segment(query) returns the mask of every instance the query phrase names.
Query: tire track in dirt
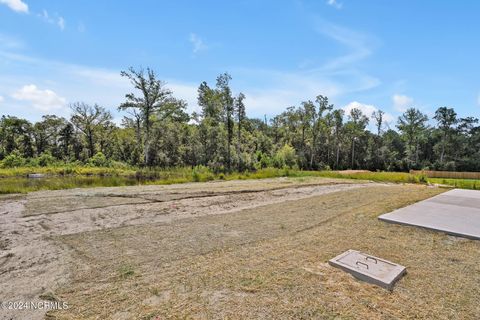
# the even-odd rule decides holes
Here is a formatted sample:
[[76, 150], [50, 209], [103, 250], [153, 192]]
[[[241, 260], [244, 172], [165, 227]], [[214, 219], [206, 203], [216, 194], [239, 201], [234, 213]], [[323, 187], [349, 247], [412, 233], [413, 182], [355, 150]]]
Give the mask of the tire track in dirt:
[[[159, 195], [167, 197], [167, 199], [157, 199], [150, 197], [139, 195], [135, 195], [110, 193], [87, 195], [78, 195], [73, 197], [88, 199], [91, 198], [115, 198], [139, 200], [139, 202], [131, 203], [110, 204], [91, 206], [81, 209], [99, 209], [113, 207], [126, 206], [145, 203], [161, 203], [192, 199], [210, 198], [223, 196], [271, 192], [288, 189], [300, 189], [308, 187], [331, 186], [358, 185], [360, 184], [331, 183], [326, 184], [319, 184], [297, 185], [292, 186], [290, 185], [271, 188], [267, 188], [248, 190], [235, 190], [223, 192], [219, 191], [186, 193], [172, 192], [167, 192]], [[65, 210], [58, 210], [36, 213], [37, 214], [29, 213], [25, 214], [25, 216], [49, 215], [55, 214], [71, 212], [75, 210], [70, 208]], [[34, 200], [42, 200], [56, 197], [42, 196], [44, 197], [35, 197]]]

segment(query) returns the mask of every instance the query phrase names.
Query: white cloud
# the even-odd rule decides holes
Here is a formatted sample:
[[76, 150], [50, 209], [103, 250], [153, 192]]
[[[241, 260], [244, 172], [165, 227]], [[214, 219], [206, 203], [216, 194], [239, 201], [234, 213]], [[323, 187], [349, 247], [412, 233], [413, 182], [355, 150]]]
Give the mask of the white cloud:
[[20, 101], [26, 101], [31, 102], [33, 107], [39, 110], [44, 111], [49, 111], [57, 109], [60, 109], [65, 106], [66, 99], [58, 95], [53, 91], [48, 89], [44, 90], [39, 89], [35, 84], [31, 84], [24, 86], [14, 93], [12, 95], [13, 98]]
[[[281, 90], [272, 89], [268, 90], [259, 90], [255, 91], [249, 90], [246, 94], [245, 104], [249, 115], [262, 119], [264, 114], [268, 115], [269, 117], [275, 115], [281, 110], [285, 110], [287, 107], [300, 104], [302, 98], [294, 92], [289, 90]], [[306, 97], [302, 99], [306, 101]]]
[[41, 14], [38, 14], [38, 16], [42, 17], [44, 20], [49, 21], [50, 18], [49, 17], [48, 11], [44, 9], [43, 9]]
[[[373, 113], [379, 110], [376, 106], [367, 104], [361, 103], [357, 101], [353, 101], [348, 104], [342, 108], [347, 116], [348, 116], [353, 108], [358, 109], [362, 111], [362, 113], [370, 119]], [[394, 118], [391, 114], [385, 112], [384, 117], [384, 121], [388, 123], [389, 122], [390, 122], [395, 119]]]
[[187, 108], [188, 112], [200, 112], [200, 108], [199, 108], [197, 99], [198, 93], [198, 84], [188, 84], [180, 83], [172, 81], [172, 82], [168, 81], [166, 87], [173, 91], [175, 97], [186, 101], [188, 105]]
[[70, 65], [66, 64], [65, 66], [70, 74], [84, 78], [90, 82], [95, 85], [106, 85], [106, 84], [125, 89], [130, 88], [130, 84], [128, 80], [120, 75], [120, 71], [116, 72], [107, 69], [93, 68], [82, 66], [74, 65]]
[[3, 96], [0, 96], [0, 104], [5, 100]]
[[328, 60], [320, 66], [306, 71], [305, 73], [317, 79], [327, 80], [335, 85], [338, 89], [336, 93], [339, 96], [346, 94], [360, 92], [372, 89], [380, 85], [381, 81], [376, 77], [365, 72], [360, 67], [360, 63], [372, 55], [374, 48], [378, 45], [379, 41], [371, 35], [337, 25], [324, 20], [318, 17], [314, 17], [314, 30], [320, 34], [332, 40], [338, 45], [345, 47], [346, 53], [339, 55]]
[[[79, 100], [91, 103], [99, 103], [108, 107], [116, 108], [123, 100], [125, 94], [132, 91], [132, 87], [128, 79], [120, 76], [120, 71], [115, 71], [107, 69], [95, 68], [84, 66], [59, 63], [52, 63], [52, 67], [60, 68], [69, 75], [74, 77], [79, 86], [90, 89], [80, 92], [74, 88], [72, 95], [74, 100]], [[197, 96], [198, 84], [185, 83], [174, 80], [166, 80], [166, 87], [172, 91], [175, 97], [186, 101], [189, 104], [187, 108], [189, 112], [195, 111], [199, 111], [197, 103]]]
[[347, 53], [332, 59], [325, 64], [322, 68], [324, 70], [335, 70], [349, 68], [353, 66], [358, 62], [367, 58], [373, 53], [373, 48], [376, 47], [378, 40], [371, 36], [360, 32], [327, 22], [321, 19], [316, 19], [315, 30], [325, 36], [344, 46], [348, 49]]
[[12, 37], [4, 34], [0, 33], [0, 48], [12, 49], [16, 49], [21, 48], [24, 46], [23, 42], [18, 39]]
[[398, 94], [394, 94], [392, 97], [393, 104], [395, 109], [398, 111], [402, 112], [406, 111], [406, 109], [412, 106], [414, 99], [405, 95]]
[[336, 8], [337, 9], [341, 9], [343, 5], [343, 3], [341, 3], [336, 0], [328, 0], [327, 3], [329, 5]]
[[[330, 98], [335, 97], [353, 88], [349, 87], [350, 83], [346, 86], [340, 82], [334, 81], [326, 77], [319, 73], [291, 72], [283, 72], [275, 70], [268, 70], [241, 68], [230, 68], [234, 78], [232, 82], [232, 86], [235, 92], [243, 91], [246, 96], [245, 102], [248, 116], [263, 118], [264, 114], [270, 117], [284, 111], [286, 107], [298, 105], [303, 101], [310, 99], [314, 100], [317, 95], [325, 95]], [[352, 83], [352, 87], [358, 85]]]
[[66, 22], [65, 19], [57, 14], [55, 14], [53, 18], [48, 12], [47, 10], [43, 9], [41, 14], [38, 14], [38, 16], [42, 18], [46, 23], [57, 25], [62, 31], [66, 28], [65, 27]]
[[22, 13], [28, 13], [29, 11], [28, 5], [21, 0], [0, 0], [0, 4], [4, 4], [14, 11]]
[[369, 117], [373, 114], [372, 113], [378, 110], [378, 108], [372, 105], [365, 104], [355, 101], [353, 101], [348, 104], [342, 108], [344, 110], [346, 115], [350, 115], [351, 110], [355, 109], [359, 109], [360, 110], [368, 117]]
[[247, 97], [245, 102], [248, 116], [261, 117], [265, 114], [271, 116], [283, 112], [287, 106], [298, 106], [301, 102], [309, 99], [314, 100], [317, 95], [323, 95], [329, 97], [332, 102], [334, 102], [343, 96], [368, 90], [379, 85], [379, 80], [373, 77], [354, 71], [330, 73], [314, 69], [297, 72], [283, 72], [278, 70], [239, 68], [228, 68], [234, 76], [234, 80], [232, 85], [236, 91], [243, 91]]
[[189, 40], [193, 46], [193, 53], [197, 53], [204, 50], [208, 49], [208, 47], [199, 36], [194, 33], [191, 33], [189, 39]]
[[57, 24], [61, 30], [64, 30], [65, 28], [65, 21], [63, 17], [59, 17], [57, 21]]

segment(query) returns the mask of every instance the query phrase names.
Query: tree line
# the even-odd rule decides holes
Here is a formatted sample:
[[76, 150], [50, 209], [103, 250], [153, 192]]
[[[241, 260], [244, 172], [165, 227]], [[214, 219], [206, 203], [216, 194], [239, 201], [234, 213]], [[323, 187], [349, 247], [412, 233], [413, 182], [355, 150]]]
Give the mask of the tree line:
[[[253, 170], [266, 167], [292, 167], [311, 170], [338, 169], [358, 169], [400, 171], [419, 169], [470, 171], [480, 171], [480, 127], [475, 117], [460, 118], [452, 107], [439, 107], [432, 119], [415, 107], [408, 108], [393, 124], [386, 124], [384, 111], [378, 110], [370, 115], [354, 108], [347, 114], [330, 103], [327, 97], [320, 95], [297, 106], [292, 106], [270, 120], [247, 117], [245, 110], [245, 97], [243, 93], [234, 94], [230, 86], [231, 76], [227, 73], [219, 75], [214, 86], [202, 81], [198, 89], [198, 104], [201, 110], [190, 114], [186, 112], [187, 102], [177, 98], [157, 76], [152, 69], [130, 69], [120, 74], [132, 83], [132, 92], [125, 95], [125, 100], [117, 109], [125, 114], [120, 126], [113, 123], [111, 113], [101, 106], [78, 102], [71, 104], [71, 117], [68, 119], [54, 115], [45, 115], [36, 124], [14, 116], [2, 116], [0, 120], [0, 158], [4, 167], [28, 165], [49, 165], [60, 162], [106, 166], [118, 164], [149, 167], [206, 166], [217, 172]], [[367, 128], [370, 123], [376, 129], [372, 132]]]

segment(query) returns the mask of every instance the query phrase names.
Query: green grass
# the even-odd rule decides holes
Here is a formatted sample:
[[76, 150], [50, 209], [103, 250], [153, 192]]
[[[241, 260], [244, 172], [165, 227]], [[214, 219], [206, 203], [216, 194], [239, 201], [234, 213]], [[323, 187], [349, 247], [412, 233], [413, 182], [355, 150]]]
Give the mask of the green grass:
[[280, 177], [313, 177], [340, 178], [346, 179], [367, 180], [381, 182], [406, 183], [425, 183], [426, 181], [424, 176], [414, 175], [408, 173], [398, 172], [370, 172], [346, 173], [342, 173], [335, 171], [310, 171], [287, 169], [266, 168], [255, 172], [237, 173], [231, 174], [225, 177], [226, 180], [243, 179], [256, 179]]
[[61, 176], [70, 175], [78, 175], [89, 176], [93, 175], [102, 176], [135, 176], [137, 169], [133, 168], [121, 168], [99, 167], [77, 166], [53, 166], [51, 167], [26, 167], [4, 168], [0, 168], [0, 178], [11, 177], [26, 177], [28, 174], [37, 173], [48, 175], [57, 175]]
[[55, 190], [88, 187], [107, 187], [131, 185], [136, 185], [140, 183], [135, 178], [131, 178], [119, 176], [47, 176], [49, 177], [38, 179], [31, 179], [24, 177], [12, 177], [0, 178], [0, 194], [23, 193], [42, 190]]
[[428, 181], [431, 183], [447, 185], [457, 188], [465, 189], [480, 190], [480, 180], [470, 179], [461, 179], [441, 178], [428, 178]]
[[425, 177], [420, 175], [413, 175], [409, 173], [399, 172], [367, 172], [349, 173], [347, 174], [334, 171], [320, 171], [318, 175], [322, 177], [339, 178], [343, 178], [363, 180], [369, 180], [379, 182], [407, 183], [425, 183], [426, 181]]

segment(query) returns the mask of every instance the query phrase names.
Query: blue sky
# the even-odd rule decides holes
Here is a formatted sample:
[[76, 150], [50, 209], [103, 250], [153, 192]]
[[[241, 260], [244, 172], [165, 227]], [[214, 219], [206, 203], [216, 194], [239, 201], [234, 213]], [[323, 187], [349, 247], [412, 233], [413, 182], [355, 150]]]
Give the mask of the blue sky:
[[129, 83], [119, 76], [120, 71], [132, 66], [152, 67], [178, 97], [188, 101], [190, 111], [196, 110], [196, 88], [204, 80], [213, 85], [218, 74], [227, 71], [233, 76], [232, 86], [235, 92], [243, 91], [246, 95], [247, 114], [252, 117], [272, 116], [291, 106], [320, 94], [327, 95], [337, 108], [359, 107], [369, 114], [377, 108], [386, 111], [393, 127], [396, 118], [406, 107], [415, 106], [431, 116], [439, 106], [454, 106], [460, 116], [480, 116], [480, 44], [478, 40], [480, 1], [427, 1], [385, 0], [249, 1], [85, 1], [0, 0], [0, 113], [37, 120], [45, 113], [69, 116], [68, 104], [77, 101], [101, 104], [113, 112], [117, 121], [122, 117], [115, 109], [130, 90]]

